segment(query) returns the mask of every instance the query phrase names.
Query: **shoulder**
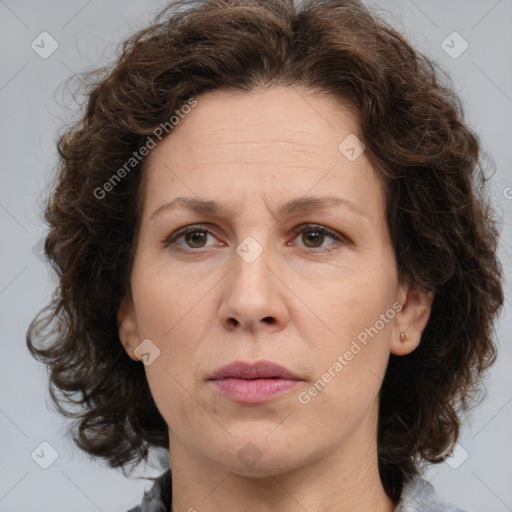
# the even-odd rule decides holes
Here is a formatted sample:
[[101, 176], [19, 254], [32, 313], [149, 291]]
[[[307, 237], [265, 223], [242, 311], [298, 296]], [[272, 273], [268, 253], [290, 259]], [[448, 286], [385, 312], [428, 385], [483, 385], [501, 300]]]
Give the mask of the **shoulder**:
[[432, 485], [427, 481], [423, 479], [420, 475], [417, 475], [405, 483], [403, 489], [400, 501], [393, 512], [468, 512], [450, 504], [440, 502]]
[[170, 510], [172, 498], [171, 493], [172, 488], [171, 483], [171, 472], [169, 468], [167, 471], [162, 474], [154, 481], [153, 485], [149, 491], [145, 491], [141, 504], [134, 507], [126, 512], [167, 512]]

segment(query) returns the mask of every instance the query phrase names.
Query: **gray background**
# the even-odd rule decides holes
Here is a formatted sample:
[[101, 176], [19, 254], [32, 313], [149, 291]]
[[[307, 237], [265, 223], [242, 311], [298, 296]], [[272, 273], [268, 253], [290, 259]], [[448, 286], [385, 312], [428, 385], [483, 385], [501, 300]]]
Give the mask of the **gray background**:
[[[47, 380], [43, 366], [32, 359], [25, 347], [25, 331], [31, 319], [50, 297], [55, 281], [40, 257], [39, 244], [45, 229], [39, 217], [39, 205], [56, 159], [55, 140], [57, 129], [74, 114], [67, 107], [72, 106], [63, 93], [62, 85], [72, 74], [111, 61], [118, 43], [129, 34], [144, 26], [165, 2], [153, 0], [139, 1], [57, 0], [0, 0], [0, 227], [1, 233], [0, 304], [3, 354], [1, 358], [0, 427], [0, 511], [124, 511], [140, 501], [144, 489], [151, 485], [145, 480], [131, 480], [82, 454], [65, 435], [65, 421], [48, 408]], [[473, 414], [464, 428], [455, 459], [429, 468], [426, 474], [442, 497], [474, 512], [512, 511], [512, 459], [511, 426], [512, 422], [511, 349], [509, 338], [511, 327], [510, 295], [512, 186], [512, 59], [512, 0], [379, 0], [368, 4], [375, 5], [422, 50], [439, 62], [450, 74], [465, 103], [469, 123], [476, 129], [486, 149], [495, 160], [497, 169], [493, 182], [493, 200], [504, 220], [501, 256], [507, 280], [505, 284], [507, 303], [497, 328], [501, 356], [490, 374], [487, 399]], [[30, 46], [44, 30], [58, 42], [58, 49], [44, 60]], [[469, 43], [468, 49], [455, 59], [447, 54], [441, 44], [455, 30]], [[34, 461], [49, 462], [50, 450], [43, 448], [44, 457], [30, 456], [42, 442], [48, 442], [59, 455], [48, 469], [43, 469]], [[153, 467], [143, 466], [134, 474], [156, 476], [161, 472]], [[463, 42], [456, 37], [453, 41], [451, 53], [461, 51]]]

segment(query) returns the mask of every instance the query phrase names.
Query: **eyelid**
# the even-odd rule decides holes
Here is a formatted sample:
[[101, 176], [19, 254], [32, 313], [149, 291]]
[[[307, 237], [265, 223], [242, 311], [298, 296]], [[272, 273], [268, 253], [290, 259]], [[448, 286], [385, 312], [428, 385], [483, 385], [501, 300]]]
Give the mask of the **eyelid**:
[[327, 235], [336, 240], [341, 242], [345, 242], [346, 240], [340, 233], [320, 224], [310, 223], [305, 223], [300, 225], [293, 229], [293, 231], [299, 234], [306, 231], [310, 231], [317, 230]]
[[214, 234], [211, 229], [211, 227], [207, 224], [193, 224], [180, 228], [176, 231], [172, 232], [172, 233], [163, 239], [162, 243], [163, 247], [168, 247], [179, 238], [184, 235], [190, 232], [200, 231], [204, 231], [211, 234]]

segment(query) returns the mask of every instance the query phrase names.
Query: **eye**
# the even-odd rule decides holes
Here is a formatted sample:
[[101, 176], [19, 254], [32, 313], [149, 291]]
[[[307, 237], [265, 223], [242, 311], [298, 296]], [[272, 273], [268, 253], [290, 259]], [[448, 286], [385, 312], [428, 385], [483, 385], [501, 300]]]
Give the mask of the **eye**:
[[[201, 225], [191, 225], [180, 229], [167, 237], [162, 243], [163, 247], [168, 247], [176, 251], [187, 251], [209, 247], [207, 244], [208, 236], [213, 234], [208, 227]], [[325, 239], [329, 238], [337, 242], [345, 242], [344, 238], [339, 234], [323, 226], [315, 224], [300, 225], [292, 230], [300, 235], [305, 247], [311, 249], [321, 249], [330, 248], [331, 244], [324, 246]], [[182, 238], [186, 245], [177, 242]]]
[[[163, 247], [171, 247], [175, 250], [200, 249], [209, 246], [205, 245], [208, 235], [212, 234], [210, 230], [206, 227], [201, 225], [190, 225], [192, 226], [187, 226], [173, 233], [163, 241]], [[182, 238], [183, 238], [188, 247], [175, 243]]]
[[322, 246], [322, 244], [326, 238], [330, 238], [338, 242], [344, 242], [344, 238], [339, 234], [323, 226], [315, 224], [308, 224], [296, 227], [293, 231], [301, 235], [300, 239], [301, 239], [306, 247], [311, 249], [324, 248], [335, 244], [330, 244], [327, 246]]

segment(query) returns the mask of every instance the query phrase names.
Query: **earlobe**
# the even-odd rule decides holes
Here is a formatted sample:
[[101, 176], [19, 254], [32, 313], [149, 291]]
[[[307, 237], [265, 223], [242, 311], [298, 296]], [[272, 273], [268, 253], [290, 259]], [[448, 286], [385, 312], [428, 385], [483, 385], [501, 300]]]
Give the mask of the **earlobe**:
[[392, 332], [392, 337], [390, 347], [391, 354], [399, 355], [405, 355], [410, 353], [418, 347], [420, 343], [422, 334], [429, 320], [434, 296], [434, 292], [423, 289], [416, 285], [408, 285], [407, 288], [403, 289], [401, 294], [403, 302], [401, 302], [402, 307], [395, 317], [395, 323]]
[[135, 347], [138, 345], [138, 331], [133, 304], [130, 296], [125, 296], [118, 310], [117, 318], [119, 338], [128, 356], [135, 361], [140, 361], [134, 354]]

